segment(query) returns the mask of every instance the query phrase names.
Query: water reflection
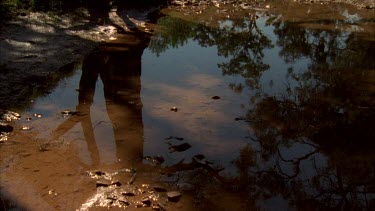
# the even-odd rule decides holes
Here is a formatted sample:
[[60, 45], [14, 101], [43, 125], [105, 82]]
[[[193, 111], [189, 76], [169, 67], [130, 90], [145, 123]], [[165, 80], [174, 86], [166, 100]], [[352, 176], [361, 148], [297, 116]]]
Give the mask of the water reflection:
[[[218, 65], [224, 75], [241, 75], [246, 81], [246, 86], [258, 94], [256, 100], [251, 99], [246, 118], [239, 118], [247, 121], [252, 132], [248, 137], [250, 141], [248, 145], [241, 149], [239, 158], [235, 162], [239, 175], [235, 186], [247, 193], [249, 206], [258, 206], [272, 209], [282, 204], [279, 199], [284, 199], [289, 207], [300, 209], [319, 209], [334, 208], [343, 209], [374, 208], [374, 194], [375, 180], [374, 167], [375, 160], [373, 154], [375, 147], [373, 141], [375, 134], [372, 128], [375, 118], [374, 62], [372, 58], [375, 51], [375, 42], [367, 40], [363, 40], [361, 36], [352, 32], [336, 30], [325, 30], [301, 27], [301, 22], [282, 21], [278, 18], [263, 16], [265, 25], [271, 26], [277, 39], [265, 36], [263, 30], [268, 30], [257, 26], [263, 20], [257, 21], [254, 16], [239, 19], [219, 21], [219, 27], [210, 27], [203, 23], [199, 24], [176, 18], [168, 17], [160, 20], [159, 24], [163, 26], [166, 33], [161, 32], [152, 39], [150, 46], [153, 52], [160, 54], [170, 47], [183, 46], [190, 38], [196, 41], [202, 46], [217, 46], [217, 55], [227, 57], [229, 61]], [[265, 62], [264, 53], [265, 49], [274, 47], [272, 42], [280, 49], [279, 56], [283, 59], [287, 69], [284, 73], [288, 83], [275, 94], [264, 89], [266, 85], [261, 77], [271, 66]], [[231, 89], [242, 90], [242, 83], [235, 89], [233, 84], [229, 84]], [[301, 69], [300, 60], [305, 63]]]
[[[184, 191], [182, 202], [187, 210], [202, 209], [227, 209], [240, 210], [263, 209], [373, 209], [375, 205], [374, 132], [372, 128], [375, 119], [374, 104], [374, 43], [352, 32], [336, 30], [320, 30], [316, 25], [310, 29], [302, 27], [306, 22], [283, 21], [279, 16], [256, 13], [234, 18], [213, 19], [209, 22], [197, 23], [169, 16], [160, 19], [157, 24], [163, 28], [150, 38], [144, 34], [126, 35], [127, 44], [109, 44], [86, 58], [83, 63], [79, 89], [77, 113], [64, 120], [53, 132], [53, 140], [57, 140], [80, 123], [92, 164], [83, 167], [88, 170], [105, 167], [101, 152], [106, 150], [99, 146], [103, 142], [113, 142], [117, 161], [109, 163], [111, 172], [124, 168], [136, 167], [139, 174], [127, 184], [140, 187], [145, 183], [162, 183], [170, 188]], [[103, 109], [108, 116], [113, 137], [107, 137], [108, 131], [98, 139], [95, 128], [104, 119], [99, 113], [101, 107], [93, 109], [98, 92], [104, 92]], [[92, 171], [95, 176], [110, 175], [103, 171]], [[96, 89], [101, 80], [103, 90]], [[178, 204], [167, 208], [179, 209]], [[170, 110], [171, 106], [178, 108], [175, 112]], [[94, 118], [101, 120], [95, 124]]]
[[99, 51], [91, 54], [84, 59], [82, 66], [82, 74], [79, 83], [78, 105], [76, 107], [76, 112], [58, 127], [53, 133], [53, 139], [57, 139], [72, 128], [76, 124], [80, 122], [91, 158], [93, 165], [96, 166], [100, 164], [100, 160], [98, 148], [96, 144], [93, 125], [91, 119], [91, 112], [90, 108], [94, 101], [95, 91], [98, 79], [100, 78], [103, 84], [105, 103], [107, 113], [112, 125], [114, 137], [116, 145], [117, 159], [126, 164], [125, 166], [129, 167], [136, 163], [140, 163], [143, 157], [143, 134], [142, 111], [142, 104], [140, 96], [141, 84], [141, 59], [144, 49], [147, 47], [149, 40], [148, 36], [141, 34], [137, 34], [137, 36], [133, 35], [126, 36], [129, 42], [133, 40], [134, 44], [123, 46], [119, 46], [115, 44], [109, 44]]

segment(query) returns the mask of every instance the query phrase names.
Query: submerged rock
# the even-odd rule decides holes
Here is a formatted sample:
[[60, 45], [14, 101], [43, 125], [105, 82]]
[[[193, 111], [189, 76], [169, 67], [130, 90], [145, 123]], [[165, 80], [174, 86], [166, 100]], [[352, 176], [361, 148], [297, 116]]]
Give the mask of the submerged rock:
[[125, 191], [121, 193], [123, 196], [135, 196], [135, 193], [134, 193], [130, 191]]
[[0, 134], [0, 143], [2, 143], [8, 140], [8, 138], [7, 134], [1, 133]]
[[162, 210], [164, 209], [158, 204], [153, 204], [152, 207], [153, 210], [159, 210], [157, 211]]
[[151, 205], [151, 199], [148, 197], [143, 197], [145, 198], [141, 198], [143, 199], [141, 200], [144, 205], [149, 206]]
[[129, 206], [130, 204], [124, 196], [119, 196], [117, 200], [118, 200], [120, 204], [124, 205]]
[[147, 156], [143, 158], [148, 161], [152, 164], [156, 166], [156, 165], [160, 165], [165, 161], [163, 157], [161, 156], [156, 156], [150, 157], [152, 156]]
[[112, 185], [121, 186], [122, 184], [118, 181], [112, 181], [104, 179], [99, 179], [101, 180], [96, 181], [96, 187], [107, 187]]
[[110, 181], [105, 179], [101, 179], [97, 181], [96, 182], [96, 187], [107, 187], [111, 185], [113, 183]]
[[156, 187], [158, 186], [154, 187], [153, 186], [153, 190], [157, 192], [167, 192], [167, 189], [160, 187]]
[[174, 202], [178, 202], [180, 199], [182, 195], [183, 194], [179, 191], [169, 191], [168, 193], [167, 191], [168, 201]]
[[172, 107], [171, 106], [170, 111], [177, 112], [178, 110], [178, 108], [176, 107]]
[[18, 120], [21, 116], [20, 114], [12, 111], [0, 111], [0, 120], [7, 121]]
[[174, 145], [170, 147], [169, 148], [170, 152], [173, 152], [177, 151], [178, 152], [182, 152], [187, 150], [192, 147], [191, 146], [191, 145], [187, 143], [184, 143], [180, 145]]
[[4, 132], [2, 133], [8, 133], [13, 131], [13, 127], [11, 125], [0, 123], [0, 133]]

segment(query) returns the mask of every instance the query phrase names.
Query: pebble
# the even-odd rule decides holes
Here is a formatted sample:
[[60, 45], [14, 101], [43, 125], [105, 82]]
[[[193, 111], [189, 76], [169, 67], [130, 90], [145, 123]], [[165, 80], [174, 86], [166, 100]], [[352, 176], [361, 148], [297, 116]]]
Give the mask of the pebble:
[[13, 131], [13, 127], [11, 125], [5, 124], [0, 123], [0, 132], [8, 133]]
[[153, 210], [163, 210], [163, 208], [158, 204], [153, 204], [152, 207]]
[[178, 108], [176, 107], [172, 107], [171, 106], [170, 111], [177, 112], [178, 110]]
[[34, 118], [35, 117], [41, 118], [43, 116], [40, 114], [34, 114]]
[[174, 151], [181, 152], [185, 151], [190, 148], [191, 148], [191, 145], [187, 143], [184, 143], [180, 145], [174, 145], [170, 147], [169, 148], [170, 152], [176, 152]]
[[134, 193], [129, 191], [125, 191], [125, 192], [120, 193], [125, 196], [135, 196], [135, 194]]
[[99, 179], [101, 180], [96, 181], [96, 185], [97, 189], [99, 187], [107, 187], [113, 184], [112, 183], [112, 182], [108, 180], [104, 179]]
[[143, 199], [141, 200], [144, 205], [149, 206], [151, 205], [151, 201], [149, 197], [143, 197], [145, 198], [141, 198]]
[[21, 129], [24, 130], [29, 130], [32, 129], [28, 126], [22, 126]]
[[169, 191], [168, 193], [167, 191], [168, 201], [174, 202], [178, 202], [180, 199], [182, 195], [183, 194], [179, 191]]
[[167, 189], [160, 187], [156, 187], [158, 186], [154, 187], [153, 186], [153, 190], [157, 192], [167, 192]]
[[126, 205], [127, 206], [131, 205], [130, 204], [126, 199], [125, 197], [121, 196], [120, 197], [119, 196], [117, 200], [120, 202], [120, 203]]
[[0, 119], [2, 119], [6, 121], [18, 120], [21, 117], [20, 114], [12, 111], [6, 111], [3, 113], [2, 111], [0, 114]]

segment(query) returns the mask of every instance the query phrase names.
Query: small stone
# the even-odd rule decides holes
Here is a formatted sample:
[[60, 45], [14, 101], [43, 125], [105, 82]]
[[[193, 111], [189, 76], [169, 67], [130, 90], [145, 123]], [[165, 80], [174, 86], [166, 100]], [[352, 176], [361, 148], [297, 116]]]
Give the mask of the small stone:
[[34, 118], [35, 117], [41, 118], [43, 116], [40, 114], [34, 114]]
[[159, 192], [167, 192], [167, 189], [161, 187], [157, 187], [157, 186], [153, 188], [154, 191]]
[[97, 171], [94, 171], [94, 174], [98, 176], [102, 176], [106, 174], [105, 172], [99, 170], [95, 170]]
[[7, 135], [0, 133], [0, 143], [3, 143], [8, 140], [8, 139]]
[[242, 117], [237, 117], [236, 119], [235, 117], [235, 121], [239, 121], [246, 120], [246, 118]]
[[117, 196], [114, 194], [108, 194], [106, 197], [106, 199], [115, 200], [117, 200]]
[[19, 113], [14, 112], [10, 111], [6, 111], [4, 112], [0, 112], [0, 119], [7, 121], [17, 120], [21, 117]]
[[195, 188], [193, 184], [184, 182], [182, 183], [178, 183], [177, 186], [178, 186], [180, 190], [187, 191], [193, 191]]
[[182, 143], [184, 144], [176, 145], [169, 147], [170, 152], [176, 152], [174, 151], [181, 152], [185, 151], [190, 148], [191, 148], [191, 145], [187, 143]]
[[26, 117], [27, 122], [28, 121], [31, 121], [33, 119], [30, 117]]
[[169, 191], [168, 193], [167, 191], [168, 201], [174, 202], [178, 202], [180, 199], [182, 195], [180, 191]]
[[135, 194], [134, 193], [129, 191], [125, 191], [125, 192], [120, 193], [125, 196], [135, 196]]
[[120, 203], [124, 205], [129, 206], [130, 204], [126, 199], [125, 197], [121, 196], [120, 197], [119, 196], [117, 200], [120, 202]]
[[172, 107], [171, 106], [170, 111], [177, 112], [178, 110], [178, 108], [176, 107]]
[[96, 181], [96, 187], [107, 187], [111, 185], [113, 183], [111, 181], [103, 179], [99, 179], [101, 180]]
[[159, 211], [164, 209], [158, 204], [153, 204], [152, 207], [153, 210], [156, 210]]
[[118, 181], [112, 181], [111, 185], [121, 186], [122, 184]]
[[13, 127], [11, 125], [5, 124], [0, 123], [0, 132], [8, 133], [13, 131]]
[[65, 111], [61, 111], [61, 114], [64, 116], [70, 115], [74, 114], [74, 112], [69, 110], [63, 110]]
[[148, 197], [143, 197], [145, 198], [141, 198], [143, 199], [141, 200], [144, 205], [149, 206], [151, 205], [151, 199]]
[[212, 99], [217, 100], [222, 98], [218, 96], [213, 96]]
[[154, 156], [152, 160], [152, 163], [155, 165], [160, 165], [164, 162], [164, 158], [161, 156]]
[[21, 129], [24, 130], [29, 130], [32, 129], [28, 126], [22, 126]]

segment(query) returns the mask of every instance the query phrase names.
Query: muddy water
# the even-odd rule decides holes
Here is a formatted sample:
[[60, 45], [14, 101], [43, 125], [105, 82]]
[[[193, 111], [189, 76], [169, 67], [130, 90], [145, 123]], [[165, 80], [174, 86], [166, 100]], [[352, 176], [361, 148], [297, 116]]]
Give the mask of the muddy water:
[[37, 99], [30, 108], [22, 112], [21, 119], [13, 123], [16, 128], [7, 141], [1, 144], [1, 193], [13, 201], [16, 207], [34, 210], [92, 210], [108, 208], [186, 210], [216, 209], [221, 210], [244, 210], [261, 209], [270, 210], [319, 209], [336, 208], [341, 209], [374, 208], [375, 199], [374, 156], [375, 147], [373, 140], [375, 80], [373, 55], [375, 47], [373, 14], [353, 12], [352, 8], [344, 6], [290, 5], [271, 5], [272, 10], [266, 10], [265, 5], [254, 10], [240, 10], [231, 12], [232, 8], [207, 7], [202, 14], [195, 7], [167, 9], [165, 17], [159, 19], [153, 36], [145, 34], [127, 35], [113, 43], [108, 44], [76, 64], [72, 70], [73, 76], [64, 80], [47, 96]]

